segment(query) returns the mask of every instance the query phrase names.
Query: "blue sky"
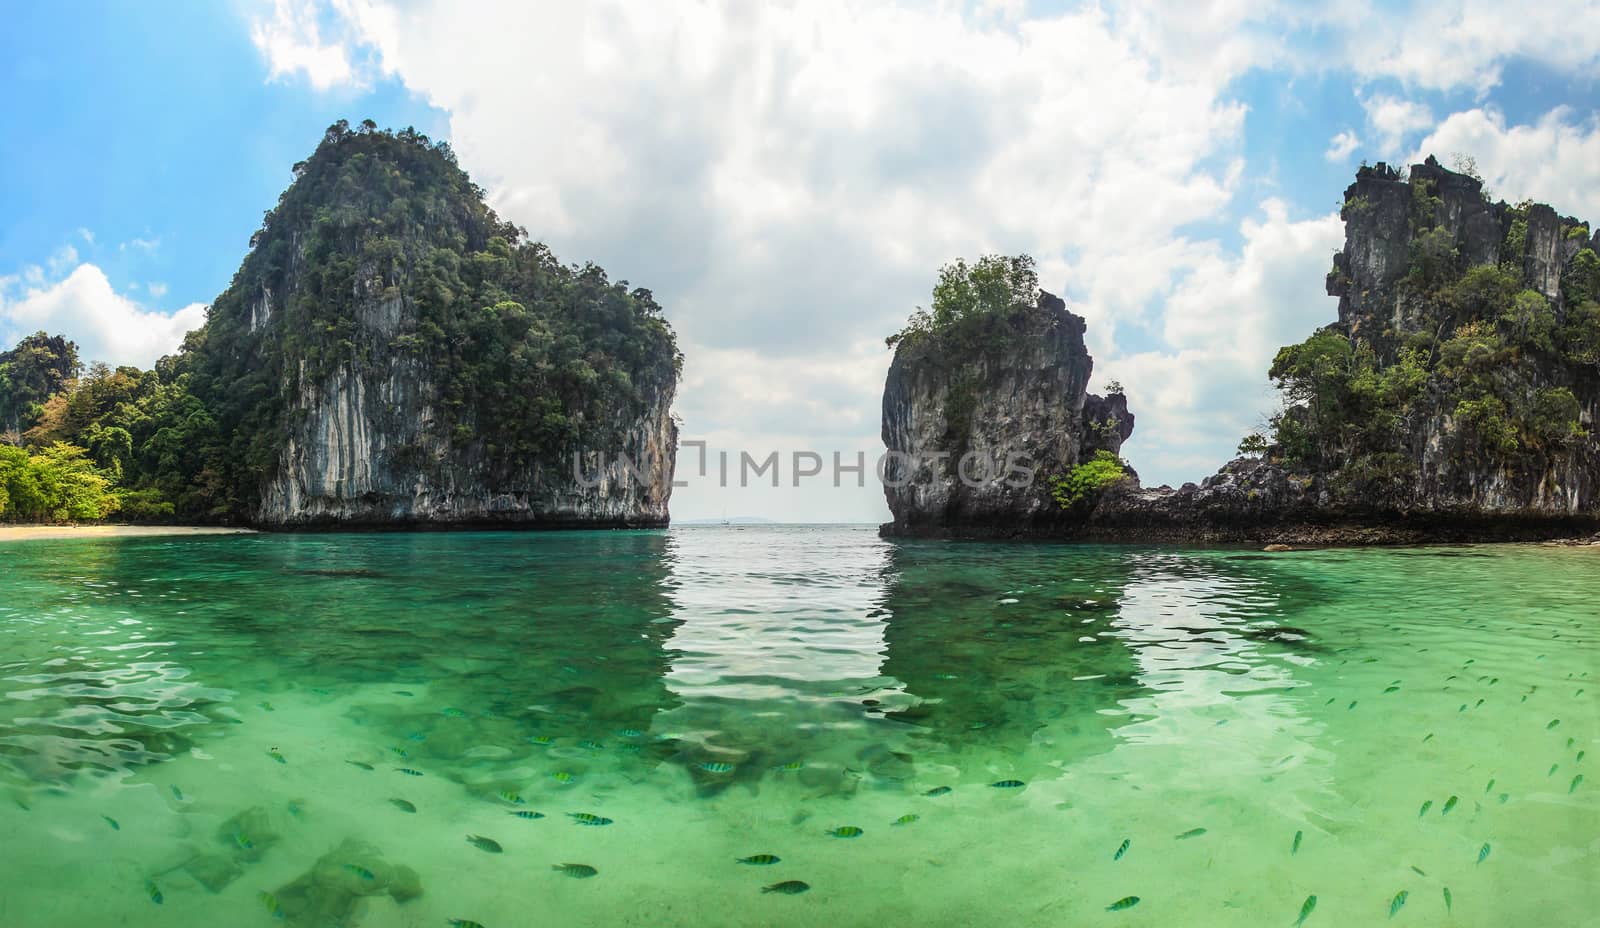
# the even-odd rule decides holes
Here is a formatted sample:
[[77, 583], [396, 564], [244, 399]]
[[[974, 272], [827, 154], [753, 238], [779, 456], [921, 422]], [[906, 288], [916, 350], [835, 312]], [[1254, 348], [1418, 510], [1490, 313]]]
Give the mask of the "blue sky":
[[166, 296], [149, 300], [152, 309], [210, 301], [228, 284], [261, 217], [290, 179], [289, 166], [306, 156], [329, 123], [351, 114], [446, 136], [448, 119], [390, 80], [365, 91], [316, 92], [303, 81], [265, 82], [266, 66], [251, 39], [249, 18], [225, 4], [36, 3], [8, 9], [6, 29], [0, 31], [0, 119], [8, 130], [0, 136], [0, 161], [7, 175], [0, 197], [0, 272], [12, 273], [29, 264], [43, 265], [64, 245], [101, 267], [120, 290], [166, 284]]
[[[226, 4], [27, 4], [7, 9], [0, 47], [0, 342], [42, 327], [74, 337], [91, 357], [145, 364], [172, 348], [236, 270], [251, 234], [329, 122], [365, 118], [447, 139], [498, 210], [573, 261], [590, 260], [658, 294], [689, 357], [678, 408], [686, 435], [723, 449], [876, 453], [878, 396], [889, 357], [881, 342], [925, 296], [939, 263], [992, 250], [1036, 254], [1044, 282], [1088, 319], [1098, 381], [1123, 381], [1140, 425], [1126, 452], [1149, 483], [1199, 479], [1225, 461], [1239, 435], [1273, 408], [1264, 370], [1274, 348], [1335, 317], [1320, 278], [1342, 235], [1333, 211], [1358, 162], [1471, 153], [1496, 194], [1549, 200], [1562, 212], [1600, 218], [1600, 38], [1572, 25], [1593, 17], [1581, 2], [1508, 10], [1503, 5], [1245, 4], [875, 3], [823, 0], [801, 5], [573, 3], [554, 8], [492, 2], [468, 17], [441, 0], [267, 0]], [[732, 514], [872, 521], [886, 514], [876, 487], [720, 488], [702, 483], [678, 492], [673, 511], [687, 518]]]

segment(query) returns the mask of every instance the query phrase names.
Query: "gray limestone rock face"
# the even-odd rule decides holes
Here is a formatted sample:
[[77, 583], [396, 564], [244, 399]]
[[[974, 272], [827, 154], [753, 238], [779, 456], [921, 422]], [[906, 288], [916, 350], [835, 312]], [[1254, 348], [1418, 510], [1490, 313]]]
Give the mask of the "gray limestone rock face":
[[1071, 518], [1051, 497], [1051, 481], [1102, 448], [1115, 454], [1134, 427], [1124, 396], [1098, 397], [1086, 393], [1093, 363], [1083, 344], [1085, 322], [1056, 297], [1043, 292], [1036, 306], [978, 320], [957, 332], [939, 332], [899, 343], [888, 374], [883, 400], [882, 437], [887, 449], [883, 477], [887, 501], [894, 518], [884, 531], [897, 534], [940, 534], [952, 531], [1003, 535], [1038, 533]]
[[1531, 285], [1548, 299], [1554, 301], [1559, 299], [1561, 294], [1560, 284], [1562, 269], [1568, 257], [1563, 251], [1562, 222], [1553, 209], [1545, 204], [1534, 204], [1528, 211], [1525, 255], [1523, 259], [1525, 275]]
[[342, 370], [319, 382], [301, 381], [291, 429], [275, 470], [265, 483], [256, 522], [266, 526], [512, 524], [559, 526], [647, 526], [667, 524], [678, 430], [670, 414], [673, 384], [658, 390], [644, 409], [621, 422], [622, 446], [589, 456], [539, 463], [507, 473], [480, 444], [458, 445], [434, 425], [435, 390], [424, 369], [410, 358], [396, 358], [360, 371]]
[[[1478, 179], [1445, 169], [1432, 157], [1410, 168], [1406, 179], [1384, 164], [1361, 169], [1345, 195], [1346, 240], [1328, 280], [1329, 293], [1340, 298], [1338, 324], [1329, 328], [1388, 361], [1413, 334], [1449, 337], [1456, 322], [1446, 301], [1416, 293], [1405, 281], [1414, 240], [1426, 230], [1443, 230], [1455, 250], [1458, 273], [1482, 265], [1521, 268], [1527, 286], [1547, 298], [1558, 317], [1565, 311], [1562, 275], [1589, 237], [1571, 231], [1585, 225], [1540, 203], [1527, 206], [1520, 254], [1502, 253], [1516, 241], [1510, 236], [1517, 210], [1503, 202], [1489, 203]], [[1591, 438], [1513, 461], [1498, 460], [1473, 450], [1479, 440], [1458, 415], [1452, 397], [1433, 391], [1418, 400], [1396, 451], [1408, 460], [1413, 478], [1372, 503], [1397, 511], [1456, 514], [1465, 517], [1494, 514], [1566, 517], [1594, 512], [1600, 504], [1600, 453], [1593, 438], [1600, 421], [1600, 373], [1592, 365], [1570, 364], [1546, 353], [1527, 353], [1502, 373], [1528, 395], [1545, 388], [1569, 388], [1580, 402], [1580, 422]], [[1341, 497], [1334, 486], [1330, 505]]]
[[[403, 299], [374, 296], [354, 313], [363, 362], [347, 364], [324, 376], [312, 376], [303, 362], [289, 372], [289, 428], [274, 468], [264, 481], [254, 522], [265, 527], [480, 525], [587, 526], [654, 526], [667, 524], [678, 431], [670, 411], [677, 382], [670, 379], [650, 392], [641, 409], [616, 410], [612, 431], [622, 443], [583, 455], [507, 469], [481, 441], [457, 442], [438, 417], [439, 390], [425, 361], [391, 347], [394, 333], [413, 308]], [[267, 293], [252, 317], [272, 321], [273, 294]]]
[[657, 526], [667, 524], [677, 440], [671, 409], [682, 363], [674, 336], [649, 290], [611, 280], [595, 265], [564, 265], [524, 230], [499, 220], [449, 149], [409, 129], [395, 132], [333, 124], [255, 233], [234, 281], [209, 307], [205, 324], [180, 357], [226, 448], [209, 449], [193, 495], [208, 518], [244, 521], [264, 528], [494, 526]]
[[[1392, 449], [1392, 474], [1365, 480], [1359, 462], [1341, 461], [1319, 473], [1254, 458], [1235, 459], [1203, 482], [1176, 489], [1122, 486], [1104, 496], [1091, 517], [1092, 531], [1107, 535], [1218, 540], [1336, 540], [1340, 543], [1455, 538], [1528, 538], [1587, 531], [1600, 519], [1600, 450], [1594, 438], [1600, 425], [1600, 368], [1532, 349], [1503, 361], [1497, 374], [1502, 389], [1530, 398], [1542, 389], [1565, 388], [1578, 399], [1580, 424], [1588, 436], [1553, 446], [1527, 448], [1512, 457], [1488, 455], [1447, 385], [1434, 383], [1410, 404]], [[1338, 321], [1323, 331], [1345, 337], [1387, 365], [1411, 338], [1424, 335], [1427, 345], [1449, 338], [1460, 323], [1446, 296], [1418, 292], [1407, 279], [1418, 238], [1441, 233], [1455, 256], [1457, 275], [1481, 264], [1520, 269], [1526, 285], [1549, 301], [1557, 319], [1565, 312], [1562, 276], [1590, 240], [1585, 224], [1539, 203], [1522, 208], [1487, 201], [1478, 179], [1443, 168], [1431, 157], [1404, 176], [1384, 164], [1362, 168], [1344, 196], [1346, 240], [1326, 280], [1328, 294], [1339, 298]], [[1526, 229], [1519, 236], [1511, 234], [1520, 214]]]

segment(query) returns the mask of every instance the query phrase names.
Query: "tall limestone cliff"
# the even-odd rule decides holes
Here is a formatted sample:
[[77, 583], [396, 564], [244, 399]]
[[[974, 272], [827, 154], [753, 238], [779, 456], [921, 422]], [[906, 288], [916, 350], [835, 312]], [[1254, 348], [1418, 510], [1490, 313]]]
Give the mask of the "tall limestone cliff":
[[[1404, 418], [1369, 451], [1352, 442], [1328, 455], [1323, 470], [1346, 478], [1343, 502], [1353, 504], [1357, 493], [1401, 511], [1567, 515], [1594, 514], [1600, 507], [1600, 448], [1594, 437], [1600, 422], [1600, 238], [1585, 221], [1559, 215], [1548, 205], [1489, 203], [1477, 178], [1443, 169], [1432, 157], [1411, 169], [1407, 181], [1383, 166], [1362, 170], [1345, 195], [1346, 244], [1328, 280], [1328, 294], [1339, 297], [1339, 321], [1329, 332], [1347, 338], [1356, 352], [1371, 351], [1379, 377], [1413, 359], [1427, 377], [1413, 399], [1394, 410]], [[1395, 454], [1391, 472], [1365, 479], [1363, 455]]]
[[1085, 321], [1052, 294], [1039, 293], [1037, 305], [986, 315], [898, 342], [883, 396], [882, 438], [888, 450], [883, 476], [887, 501], [895, 520], [882, 527], [886, 535], [974, 534], [1000, 536], [1050, 534], [1069, 519], [1052, 497], [1050, 481], [1101, 449], [1115, 453], [1132, 432], [1134, 421], [1123, 395], [1098, 396], [1086, 393], [1093, 363], [1083, 344]]
[[681, 358], [649, 292], [609, 281], [598, 267], [562, 266], [547, 249], [496, 217], [446, 147], [408, 130], [397, 133], [334, 125], [264, 222], [242, 267], [176, 361], [228, 440], [225, 472], [216, 475], [236, 516], [263, 526], [504, 524], [617, 526], [666, 524], [677, 436], [670, 412]]
[[1384, 164], [1362, 168], [1344, 196], [1346, 241], [1326, 279], [1328, 293], [1339, 298], [1337, 320], [1301, 344], [1281, 349], [1270, 372], [1288, 401], [1258, 455], [1238, 459], [1199, 485], [1149, 490], [1126, 484], [1104, 498], [1092, 517], [1096, 534], [1291, 541], [1399, 541], [1435, 538], [1526, 538], [1592, 532], [1600, 522], [1600, 244], [1590, 225], [1542, 204], [1490, 202], [1476, 177], [1444, 169], [1431, 157], [1404, 175]]

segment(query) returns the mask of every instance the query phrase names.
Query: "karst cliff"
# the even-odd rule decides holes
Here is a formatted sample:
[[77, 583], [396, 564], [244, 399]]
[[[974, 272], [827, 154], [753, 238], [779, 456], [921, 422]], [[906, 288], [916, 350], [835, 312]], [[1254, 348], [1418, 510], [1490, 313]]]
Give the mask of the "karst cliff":
[[1084, 345], [1085, 322], [1050, 293], [1040, 293], [1034, 306], [1020, 306], [900, 341], [889, 371], [883, 399], [882, 437], [887, 449], [883, 479], [894, 522], [884, 525], [885, 533], [908, 535], [974, 534], [978, 535], [1045, 534], [1068, 530], [1074, 518], [1053, 500], [1048, 477], [1068, 470], [1100, 449], [1116, 454], [1135, 424], [1122, 394], [1100, 396], [1087, 393], [1093, 362]]
[[568, 265], [491, 210], [448, 147], [408, 128], [397, 132], [339, 122], [331, 127], [265, 217], [229, 286], [209, 305], [205, 323], [150, 369], [81, 365], [72, 343], [40, 333], [0, 357], [0, 425], [32, 449], [50, 450], [101, 492], [103, 511], [133, 521], [216, 522], [264, 527], [655, 526], [667, 524], [678, 431], [670, 410], [682, 365], [674, 335], [650, 291], [612, 280], [594, 264]]
[[[949, 509], [935, 480], [886, 491], [895, 521], [885, 529], [902, 533], [937, 524], [939, 533], [1210, 541], [1359, 542], [1533, 538], [1591, 533], [1600, 526], [1600, 238], [1589, 224], [1539, 203], [1490, 201], [1476, 177], [1444, 168], [1431, 158], [1402, 172], [1383, 164], [1362, 168], [1342, 201], [1346, 240], [1326, 278], [1327, 292], [1338, 299], [1338, 318], [1300, 344], [1282, 348], [1266, 373], [1280, 389], [1285, 403], [1264, 434], [1247, 437], [1239, 457], [1199, 484], [1144, 489], [1132, 471], [1096, 490], [1088, 503], [1046, 512], [1048, 495], [969, 493], [996, 501], [982, 510]], [[1028, 360], [1021, 381], [996, 378], [954, 356], [899, 351], [885, 392], [884, 441], [905, 431], [898, 423], [938, 421], [950, 405], [935, 388], [909, 392], [906, 386], [964, 377], [975, 386], [970, 406], [987, 411], [982, 424], [984, 446], [1075, 449], [1094, 439], [1094, 414], [1043, 420], [1006, 414], [1014, 396], [1053, 396], [1069, 411], [1079, 402], [1089, 366], [1080, 341], [1036, 337], [1007, 349]], [[1039, 458], [1044, 476], [1067, 474], [1082, 454]], [[941, 440], [952, 449], [958, 432], [948, 429]]]

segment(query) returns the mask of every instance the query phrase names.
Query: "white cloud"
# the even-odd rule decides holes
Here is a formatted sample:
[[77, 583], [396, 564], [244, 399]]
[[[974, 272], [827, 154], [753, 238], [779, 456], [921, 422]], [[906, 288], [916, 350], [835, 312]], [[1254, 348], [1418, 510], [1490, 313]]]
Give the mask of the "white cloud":
[[205, 322], [205, 306], [193, 303], [169, 314], [151, 311], [116, 293], [102, 270], [93, 264], [80, 264], [64, 278], [46, 285], [35, 282], [19, 295], [13, 296], [8, 289], [0, 288], [0, 330], [8, 330], [11, 338], [39, 330], [63, 334], [79, 344], [81, 356], [87, 361], [149, 366], [159, 357], [178, 348], [185, 334]]
[[1600, 116], [1591, 111], [1586, 117], [1567, 107], [1557, 107], [1532, 124], [1507, 126], [1504, 115], [1492, 108], [1478, 108], [1452, 114], [1417, 145], [1414, 161], [1433, 152], [1448, 164], [1450, 155], [1457, 153], [1472, 155], [1492, 194], [1514, 202], [1529, 199], [1551, 204], [1559, 213], [1600, 222]]
[[1097, 362], [1098, 383], [1114, 378], [1124, 383], [1138, 426], [1124, 452], [1148, 483], [1199, 479], [1230, 458], [1239, 439], [1257, 427], [1279, 402], [1265, 374], [1278, 347], [1303, 340], [1315, 329], [1336, 320], [1336, 303], [1322, 288], [1332, 253], [1343, 244], [1343, 226], [1336, 213], [1308, 220], [1291, 220], [1285, 203], [1269, 199], [1262, 204], [1263, 217], [1247, 219], [1239, 228], [1245, 243], [1237, 256], [1214, 251], [1201, 257], [1166, 300], [1163, 332], [1165, 348]]
[[146, 289], [152, 297], [159, 299], [167, 294], [169, 288], [165, 283], [153, 281], [146, 284]]
[[86, 228], [80, 227], [77, 231], [79, 236], [88, 244], [94, 244], [94, 235], [92, 231]]
[[325, 40], [323, 19], [318, 4], [310, 0], [274, 0], [270, 14], [254, 20], [251, 31], [252, 41], [268, 63], [270, 81], [302, 73], [315, 89], [324, 90], [343, 85], [360, 85], [362, 81], [352, 61], [348, 46], [339, 39]]
[[1352, 131], [1346, 130], [1338, 133], [1330, 141], [1329, 148], [1324, 152], [1324, 157], [1327, 161], [1335, 163], [1345, 161], [1361, 144], [1360, 138]]
[[1520, 58], [1537, 62], [1541, 68], [1589, 79], [1600, 64], [1600, 30], [1594, 29], [1594, 0], [1545, 0], [1537, 4], [1508, 4], [1498, 0], [1458, 0], [1452, 3], [1394, 0], [1338, 0], [1315, 4], [1282, 0], [1200, 0], [1179, 4], [1158, 0], [1130, 0], [1112, 5], [1120, 32], [1130, 36], [1161, 68], [1225, 79], [1253, 68], [1295, 73], [1347, 72], [1367, 81], [1391, 79], [1410, 89], [1441, 90], [1469, 89], [1482, 95], [1502, 82], [1505, 65]]
[[64, 271], [77, 265], [79, 256], [76, 250], [71, 244], [61, 246], [47, 261], [47, 268], [49, 276], [58, 276]]
[[1394, 77], [1409, 87], [1439, 90], [1467, 88], [1483, 94], [1501, 82], [1505, 64], [1520, 57], [1536, 61], [1543, 68], [1579, 76], [1590, 76], [1600, 64], [1600, 30], [1594, 29], [1596, 12], [1593, 0], [1542, 0], [1538, 3], [1511, 4], [1498, 0], [1459, 0], [1453, 3], [1420, 2], [1404, 7], [1374, 0], [1347, 0], [1330, 8], [1344, 27], [1336, 32], [1338, 64], [1368, 78]]
[[1399, 155], [1406, 138], [1423, 129], [1431, 128], [1434, 124], [1433, 112], [1424, 104], [1387, 95], [1376, 94], [1361, 100], [1369, 125], [1376, 132], [1379, 151], [1385, 158]]
[[147, 253], [153, 253], [159, 248], [161, 241], [157, 235], [148, 237], [137, 237], [119, 244], [118, 249], [124, 252], [131, 250], [141, 251]]

